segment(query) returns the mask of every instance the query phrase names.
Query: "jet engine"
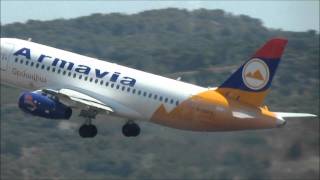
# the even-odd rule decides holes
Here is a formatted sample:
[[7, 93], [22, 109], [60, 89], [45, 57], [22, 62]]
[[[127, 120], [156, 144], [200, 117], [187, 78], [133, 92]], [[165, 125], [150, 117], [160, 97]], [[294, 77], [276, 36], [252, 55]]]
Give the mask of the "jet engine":
[[26, 92], [22, 94], [19, 98], [19, 103], [18, 101], [19, 108], [23, 110], [25, 112], [33, 115], [51, 119], [68, 119], [71, 117], [72, 113], [72, 109], [69, 107], [61, 103], [57, 97], [49, 94], [44, 93], [40, 91], [39, 92], [35, 91], [37, 92]]

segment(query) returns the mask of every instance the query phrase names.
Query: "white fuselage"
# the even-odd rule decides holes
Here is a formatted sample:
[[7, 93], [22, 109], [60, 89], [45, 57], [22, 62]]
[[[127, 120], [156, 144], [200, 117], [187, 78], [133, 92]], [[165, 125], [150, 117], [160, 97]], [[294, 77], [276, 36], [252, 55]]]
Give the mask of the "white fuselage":
[[1, 38], [1, 83], [12, 85], [23, 89], [34, 90], [47, 88], [52, 89], [57, 89], [66, 88], [81, 92], [99, 100], [109, 106], [113, 108], [115, 115], [131, 119], [140, 120], [149, 120], [158, 107], [163, 104], [166, 110], [170, 111], [181, 102], [207, 89], [202, 87], [167, 78], [126, 67], [112, 63], [84, 56], [32, 42], [17, 39], [5, 38]]

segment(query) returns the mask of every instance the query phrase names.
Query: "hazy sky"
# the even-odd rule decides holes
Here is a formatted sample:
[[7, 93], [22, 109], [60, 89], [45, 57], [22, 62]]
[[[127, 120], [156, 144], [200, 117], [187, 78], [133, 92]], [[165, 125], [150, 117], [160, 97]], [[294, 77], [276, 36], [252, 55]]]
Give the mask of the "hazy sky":
[[298, 31], [305, 31], [313, 28], [319, 32], [319, 0], [309, 1], [233, 1], [158, 1], [154, 2], [148, 1], [67, 1], [17, 1], [1, 0], [1, 22], [4, 24], [15, 22], [25, 22], [30, 19], [39, 20], [49, 20], [59, 18], [72, 18], [87, 15], [94, 13], [103, 13], [118, 12], [130, 14], [152, 9], [158, 9], [170, 7], [184, 8], [189, 10], [201, 8], [214, 9], [222, 9], [237, 15], [240, 14], [244, 14], [261, 19], [266, 27], [273, 28], [280, 28], [285, 30]]

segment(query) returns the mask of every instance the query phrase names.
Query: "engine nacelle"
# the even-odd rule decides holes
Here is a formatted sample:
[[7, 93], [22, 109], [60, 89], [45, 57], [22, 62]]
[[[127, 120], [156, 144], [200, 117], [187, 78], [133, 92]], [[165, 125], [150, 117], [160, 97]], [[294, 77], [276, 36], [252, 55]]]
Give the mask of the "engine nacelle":
[[20, 109], [21, 109], [25, 112], [29, 113], [33, 115], [52, 119], [68, 119], [71, 117], [72, 113], [72, 109], [69, 107], [61, 103], [57, 98], [57, 97], [47, 94], [39, 92], [25, 92], [20, 96], [18, 104]]

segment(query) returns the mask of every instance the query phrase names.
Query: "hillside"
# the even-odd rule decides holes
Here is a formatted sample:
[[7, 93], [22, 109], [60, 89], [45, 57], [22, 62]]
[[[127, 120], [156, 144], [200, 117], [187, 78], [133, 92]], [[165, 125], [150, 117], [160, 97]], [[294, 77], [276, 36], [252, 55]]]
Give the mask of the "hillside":
[[[17, 99], [21, 90], [1, 85], [1, 179], [33, 179], [37, 178], [76, 179], [147, 179], [171, 178], [176, 179], [313, 179], [319, 178], [319, 119], [296, 119], [288, 122], [287, 126], [282, 129], [218, 133], [200, 133], [177, 130], [148, 123], [140, 123], [143, 132], [140, 137], [133, 139], [122, 138], [121, 127], [126, 120], [112, 117], [108, 120], [100, 119], [96, 121], [100, 133], [97, 138], [90, 140], [78, 138], [77, 129], [81, 123], [75, 115], [70, 121], [55, 121], [32, 117], [21, 112], [16, 105]], [[90, 56], [173, 78], [182, 77], [183, 81], [205, 86], [219, 86], [246, 59], [267, 40], [273, 37], [283, 37], [289, 40], [288, 44], [272, 85], [272, 90], [266, 100], [271, 110], [278, 111], [305, 112], [319, 114], [319, 35], [311, 30], [307, 32], [292, 32], [266, 28], [260, 20], [243, 15], [236, 16], [221, 10], [207, 10], [203, 9], [191, 11], [175, 9], [164, 9], [143, 12], [131, 15], [117, 14], [98, 14], [72, 19], [60, 19], [49, 21], [29, 21], [25, 23], [17, 23], [1, 26], [1, 37], [12, 37], [26, 39], [30, 37], [36, 42]]]

